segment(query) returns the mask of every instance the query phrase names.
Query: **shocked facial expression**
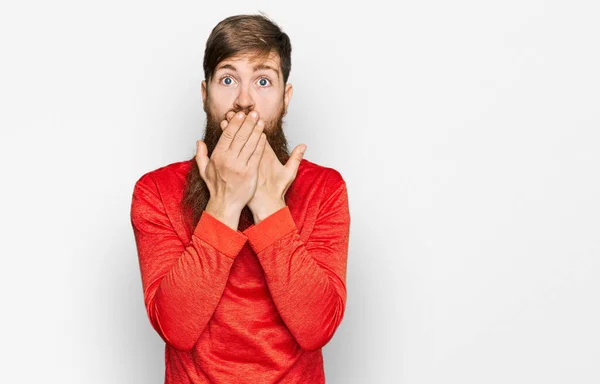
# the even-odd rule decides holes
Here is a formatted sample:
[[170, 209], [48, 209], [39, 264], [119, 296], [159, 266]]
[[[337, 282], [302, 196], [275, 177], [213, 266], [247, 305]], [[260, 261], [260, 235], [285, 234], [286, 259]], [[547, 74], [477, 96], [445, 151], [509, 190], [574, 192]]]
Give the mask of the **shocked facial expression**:
[[247, 55], [236, 56], [222, 61], [218, 64], [209, 82], [202, 81], [202, 93], [205, 111], [208, 115], [221, 120], [225, 119], [228, 112], [237, 112], [241, 111], [247, 114], [253, 110], [259, 112], [259, 118], [265, 122], [265, 127], [273, 126], [274, 121], [281, 116], [281, 111], [285, 114], [293, 92], [292, 84], [284, 84], [283, 74], [280, 65], [279, 55], [272, 52], [267, 59], [253, 59]]

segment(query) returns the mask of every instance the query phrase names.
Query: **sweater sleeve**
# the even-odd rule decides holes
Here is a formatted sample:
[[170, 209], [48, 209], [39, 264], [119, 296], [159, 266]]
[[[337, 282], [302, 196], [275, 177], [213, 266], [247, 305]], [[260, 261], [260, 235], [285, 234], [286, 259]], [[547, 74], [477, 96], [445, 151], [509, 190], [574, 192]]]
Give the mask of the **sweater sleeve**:
[[155, 183], [150, 175], [146, 174], [139, 179], [134, 188], [130, 213], [137, 249], [142, 282], [145, 307], [152, 326], [165, 342], [180, 350], [190, 350], [195, 344], [211, 317], [224, 291], [233, 261], [244, 245], [247, 238], [240, 232], [234, 230], [204, 211], [192, 234], [189, 244], [184, 244], [176, 233], [167, 215]]
[[300, 238], [288, 206], [282, 208], [254, 226], [250, 227], [244, 231], [263, 268], [270, 293], [281, 317], [301, 348], [308, 350], [315, 350], [323, 347], [332, 338], [344, 315], [346, 299], [346, 287], [345, 283], [349, 236], [350, 219], [346, 184], [343, 180], [335, 183], [334, 187], [325, 191], [325, 199], [321, 204], [313, 231], [306, 243]]

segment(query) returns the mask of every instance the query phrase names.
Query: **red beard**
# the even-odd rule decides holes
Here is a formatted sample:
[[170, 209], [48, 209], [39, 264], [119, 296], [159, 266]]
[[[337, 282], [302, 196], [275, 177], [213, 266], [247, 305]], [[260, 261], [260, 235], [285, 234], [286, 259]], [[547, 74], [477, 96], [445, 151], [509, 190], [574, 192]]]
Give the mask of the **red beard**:
[[[210, 195], [208, 188], [200, 175], [197, 163], [195, 157], [191, 159], [192, 166], [186, 176], [186, 185], [182, 201], [182, 210], [193, 232], [208, 202]], [[267, 122], [263, 131], [265, 134], [269, 143], [280, 162], [285, 165], [290, 157], [287, 140], [283, 131], [283, 117], [285, 113], [282, 105], [279, 115], [274, 119]], [[206, 128], [203, 140], [207, 147], [208, 153], [209, 159], [222, 133], [220, 125], [221, 121], [225, 120], [226, 116], [220, 117], [214, 116], [210, 111], [210, 107], [207, 103], [205, 110], [207, 110], [207, 119]], [[241, 213], [238, 230], [242, 231], [253, 223], [253, 218], [252, 213], [246, 205]], [[247, 115], [250, 111], [246, 110], [242, 111]]]

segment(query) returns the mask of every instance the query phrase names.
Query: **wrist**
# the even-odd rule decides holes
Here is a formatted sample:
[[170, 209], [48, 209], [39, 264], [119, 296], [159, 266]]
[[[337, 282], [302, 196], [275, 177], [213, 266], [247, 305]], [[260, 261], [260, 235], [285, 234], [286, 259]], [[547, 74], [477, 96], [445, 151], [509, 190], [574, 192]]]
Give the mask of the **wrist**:
[[253, 217], [255, 225], [267, 218], [269, 216], [286, 206], [285, 200], [278, 201], [265, 205], [260, 209], [252, 210]]
[[209, 199], [205, 211], [215, 218], [222, 222], [231, 228], [237, 231], [240, 217], [242, 209], [223, 202], [212, 199]]

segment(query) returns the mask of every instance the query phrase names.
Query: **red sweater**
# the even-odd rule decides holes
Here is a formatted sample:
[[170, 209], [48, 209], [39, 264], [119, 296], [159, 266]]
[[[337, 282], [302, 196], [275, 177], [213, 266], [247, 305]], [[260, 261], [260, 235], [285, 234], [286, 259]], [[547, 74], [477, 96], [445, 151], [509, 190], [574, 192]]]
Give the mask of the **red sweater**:
[[144, 174], [135, 184], [132, 197], [131, 218], [138, 253], [145, 307], [152, 326], [165, 342], [165, 383], [325, 383], [322, 348], [332, 338], [344, 315], [346, 299], [346, 270], [350, 221], [346, 184], [339, 172], [302, 159], [296, 178], [286, 193], [286, 206], [255, 225], [251, 223], [243, 230], [234, 230], [204, 211], [196, 227], [192, 230], [182, 216], [180, 209], [186, 174], [194, 160], [174, 163]]

